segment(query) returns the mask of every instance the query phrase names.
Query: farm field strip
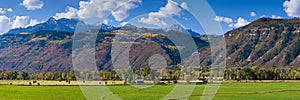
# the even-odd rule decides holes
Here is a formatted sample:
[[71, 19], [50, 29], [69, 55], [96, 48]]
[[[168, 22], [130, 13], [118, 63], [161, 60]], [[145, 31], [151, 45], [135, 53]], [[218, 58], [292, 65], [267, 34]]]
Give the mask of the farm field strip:
[[[227, 82], [222, 84], [214, 98], [216, 100], [249, 100], [257, 99], [262, 100], [260, 99], [267, 100], [279, 100], [279, 99], [283, 100], [289, 99], [294, 100], [300, 97], [300, 83], [294, 82], [277, 82], [271, 83], [273, 82], [263, 83], [255, 82], [243, 83], [231, 83]], [[84, 95], [80, 90], [80, 86], [28, 86], [6, 85], [0, 85], [0, 99], [22, 99], [20, 100], [31, 99], [35, 100], [44, 99], [49, 99], [47, 100], [56, 99], [74, 99], [81, 100], [85, 99]], [[175, 85], [156, 85], [152, 87], [139, 89], [132, 86], [126, 85], [121, 85], [119, 86], [107, 86], [111, 91], [112, 94], [116, 95], [121, 98], [126, 100], [147, 99], [147, 100], [152, 99], [159, 99], [163, 97], [171, 91]], [[197, 85], [193, 92], [188, 99], [193, 100], [199, 100], [202, 94], [202, 92], [206, 85]], [[92, 88], [96, 86], [86, 86]]]

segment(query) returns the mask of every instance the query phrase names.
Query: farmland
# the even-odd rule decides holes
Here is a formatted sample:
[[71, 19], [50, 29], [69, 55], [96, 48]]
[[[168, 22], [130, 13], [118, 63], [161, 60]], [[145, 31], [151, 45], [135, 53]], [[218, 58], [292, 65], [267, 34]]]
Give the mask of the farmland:
[[[236, 100], [245, 99], [249, 100], [254, 99], [274, 100], [283, 99], [292, 99], [290, 100], [296, 99], [300, 97], [300, 86], [299, 82], [258, 82], [240, 83], [224, 82], [220, 87], [214, 99], [216, 100], [220, 100], [224, 99], [228, 100]], [[84, 96], [81, 92], [79, 86], [30, 86], [8, 85], [0, 85], [0, 95], [1, 99], [37, 99], [35, 100], [44, 99], [77, 99], [81, 100], [86, 98]], [[174, 85], [157, 85], [152, 87], [140, 89], [127, 85], [126, 86], [122, 85], [116, 86], [107, 86], [110, 90], [112, 94], [116, 95], [121, 98], [126, 100], [143, 99], [159, 99], [163, 97], [169, 93], [173, 89]], [[203, 90], [206, 85], [197, 85], [193, 92], [189, 98], [191, 100], [195, 100], [200, 99]], [[96, 86], [94, 86], [86, 86], [92, 88]]]

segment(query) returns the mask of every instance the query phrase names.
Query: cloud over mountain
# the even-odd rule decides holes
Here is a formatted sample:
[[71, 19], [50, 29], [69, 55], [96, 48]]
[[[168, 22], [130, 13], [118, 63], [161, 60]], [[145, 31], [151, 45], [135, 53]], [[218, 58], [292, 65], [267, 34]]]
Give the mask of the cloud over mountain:
[[[168, 2], [165, 6], [160, 8], [158, 12], [150, 12], [148, 15], [148, 17], [144, 17], [139, 20], [139, 22], [140, 22], [153, 25], [162, 26], [166, 26], [167, 24], [166, 22], [161, 19], [164, 18], [171, 17], [173, 16], [180, 15], [180, 13], [182, 10], [178, 4], [178, 3], [175, 2], [171, 0], [168, 0]], [[183, 3], [182, 6], [185, 10], [186, 9], [188, 8], [186, 4]]]
[[78, 10], [76, 8], [70, 7], [68, 6], [66, 10], [64, 11], [66, 12], [60, 13], [56, 13], [56, 15], [54, 16], [56, 19], [67, 18], [78, 18]]
[[214, 20], [218, 22], [232, 23], [233, 21], [231, 18], [219, 16], [216, 16]]
[[74, 18], [85, 19], [89, 19], [93, 18], [98, 19], [103, 22], [104, 21], [107, 19], [104, 19], [110, 15], [112, 15], [115, 19], [117, 21], [121, 21], [125, 19], [130, 15], [129, 10], [133, 9], [138, 7], [142, 2], [141, 0], [129, 0], [131, 1], [125, 0], [93, 0], [89, 1], [80, 1], [79, 4], [79, 9], [78, 9], [71, 7], [67, 7], [66, 12], [56, 13], [55, 18], [59, 19], [60, 18]]
[[243, 18], [239, 17], [235, 23], [229, 24], [230, 27], [235, 27], [235, 28], [244, 26], [250, 23], [250, 22]]
[[12, 19], [4, 15], [0, 16], [0, 34], [4, 33], [10, 30], [10, 29], [17, 28], [22, 28], [35, 25], [39, 23], [41, 23], [36, 20], [37, 19], [33, 19], [28, 16], [14, 16], [14, 18]]
[[0, 33], [7, 32], [10, 28], [10, 23], [11, 25], [10, 21], [10, 18], [9, 18], [6, 16], [1, 15], [0, 18]]
[[229, 27], [234, 27], [235, 28], [244, 26], [250, 23], [249, 21], [241, 17], [240, 16], [237, 20], [233, 20], [232, 18], [220, 16], [216, 16], [214, 20], [221, 23], [222, 22], [226, 23], [226, 25], [227, 23]]

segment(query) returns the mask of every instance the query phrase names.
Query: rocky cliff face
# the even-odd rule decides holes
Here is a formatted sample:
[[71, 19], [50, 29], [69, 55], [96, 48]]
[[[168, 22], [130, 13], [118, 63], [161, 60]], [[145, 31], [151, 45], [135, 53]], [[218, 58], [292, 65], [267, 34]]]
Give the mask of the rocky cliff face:
[[232, 66], [237, 64], [242, 65], [252, 65], [272, 67], [281, 67], [290, 66], [299, 67], [300, 59], [300, 46], [300, 19], [276, 19], [262, 18], [248, 25], [231, 31], [226, 33], [225, 36], [227, 44], [228, 56], [228, 61], [227, 59], [228, 66]]

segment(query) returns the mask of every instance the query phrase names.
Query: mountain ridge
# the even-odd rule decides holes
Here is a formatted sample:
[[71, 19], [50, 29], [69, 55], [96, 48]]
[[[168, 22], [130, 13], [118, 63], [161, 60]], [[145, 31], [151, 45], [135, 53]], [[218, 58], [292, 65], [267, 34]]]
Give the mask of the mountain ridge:
[[[120, 28], [121, 27], [116, 27], [111, 25], [105, 24], [93, 25], [85, 24], [84, 22], [77, 19], [68, 19], [66, 18], [56, 19], [52, 17], [46, 21], [42, 23], [36, 24], [36, 25], [23, 28], [17, 28], [9, 30], [7, 33], [3, 33], [6, 34], [14, 34], [29, 33], [33, 33], [42, 30], [62, 31], [69, 32], [76, 32], [74, 31], [80, 32], [84, 32], [88, 30], [97, 29], [105, 30], [107, 31], [116, 30]], [[183, 32], [183, 31], [190, 35], [197, 36], [202, 35], [198, 33], [193, 31], [192, 29], [179, 29], [182, 27], [179, 25], [175, 25], [177, 24], [173, 25], [167, 30], [175, 30]], [[78, 29], [76, 30], [77, 25], [80, 25]], [[127, 26], [129, 25], [124, 25]]]
[[[299, 51], [295, 50], [294, 46], [297, 45], [300, 32], [300, 19], [281, 19], [261, 18], [243, 27], [225, 33], [225, 36], [227, 43], [229, 60], [228, 61], [229, 64], [233, 64], [234, 62], [238, 62], [242, 65], [254, 65], [272, 67], [295, 66], [300, 62], [299, 55]], [[287, 57], [291, 54], [293, 54], [293, 57]], [[286, 61], [289, 59], [290, 61]]]
[[[60, 31], [71, 32], [80, 31], [84, 31], [92, 29], [99, 29], [110, 30], [114, 30], [118, 28], [119, 27], [116, 27], [109, 25], [102, 24], [98, 26], [96, 25], [89, 25], [84, 23], [84, 22], [77, 19], [70, 19], [64, 18], [58, 19], [56, 20], [55, 18], [51, 17], [46, 21], [42, 23], [37, 24], [33, 26], [31, 26], [24, 28], [17, 28], [9, 30], [6, 34], [19, 34], [23, 32], [29, 33], [33, 33], [42, 30], [47, 30]], [[83, 30], [76, 30], [77, 25], [81, 25], [82, 29], [85, 29]]]

